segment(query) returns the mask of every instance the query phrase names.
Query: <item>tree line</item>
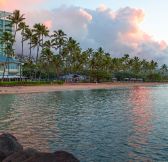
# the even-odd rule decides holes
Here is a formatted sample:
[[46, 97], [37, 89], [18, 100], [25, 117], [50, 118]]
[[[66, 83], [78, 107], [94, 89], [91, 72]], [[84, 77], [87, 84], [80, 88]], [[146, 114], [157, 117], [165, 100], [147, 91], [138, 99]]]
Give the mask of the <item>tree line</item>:
[[[38, 23], [34, 24], [32, 28], [26, 24], [24, 15], [20, 13], [20, 10], [15, 10], [12, 15], [8, 16], [12, 26], [14, 26], [14, 33], [8, 32], [4, 32], [0, 40], [4, 45], [4, 52], [7, 58], [12, 57], [15, 55], [20, 61], [24, 63], [23, 68], [23, 75], [28, 78], [33, 79], [43, 79], [47, 80], [54, 79], [59, 79], [61, 75], [70, 74], [79, 74], [87, 76], [88, 81], [94, 81], [98, 82], [103, 81], [111, 81], [113, 77], [118, 79], [116, 80], [124, 80], [124, 78], [141, 78], [147, 81], [166, 81], [167, 79], [168, 68], [166, 64], [159, 67], [157, 62], [153, 60], [147, 61], [149, 60], [141, 59], [136, 56], [131, 58], [129, 54], [124, 54], [124, 56], [119, 58], [112, 57], [110, 53], [105, 52], [102, 47], [101, 47], [96, 50], [89, 48], [86, 50], [82, 50], [79, 43], [71, 37], [68, 37], [61, 29], [50, 32], [48, 28], [44, 24]], [[21, 33], [21, 54], [16, 54], [14, 47], [18, 31]], [[25, 50], [25, 45], [29, 47], [29, 51]], [[34, 51], [36, 51], [34, 56]]]

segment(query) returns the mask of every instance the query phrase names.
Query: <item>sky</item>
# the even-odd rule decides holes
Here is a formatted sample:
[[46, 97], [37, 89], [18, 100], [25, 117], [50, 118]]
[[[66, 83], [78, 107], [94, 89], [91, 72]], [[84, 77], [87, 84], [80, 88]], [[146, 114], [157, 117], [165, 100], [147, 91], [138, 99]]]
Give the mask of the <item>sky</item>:
[[44, 23], [51, 30], [63, 29], [68, 35], [73, 37], [80, 42], [82, 47], [85, 49], [91, 47], [95, 49], [101, 46], [108, 52], [115, 56], [121, 56], [125, 53], [128, 53], [132, 56], [138, 56], [147, 59], [154, 59], [161, 63], [168, 63], [168, 24], [167, 20], [168, 16], [168, 2], [165, 0], [155, 1], [157, 0], [135, 0], [98, 0], [0, 0], [0, 10], [13, 11], [14, 9], [18, 9], [25, 13], [27, 22], [30, 26], [37, 22]]

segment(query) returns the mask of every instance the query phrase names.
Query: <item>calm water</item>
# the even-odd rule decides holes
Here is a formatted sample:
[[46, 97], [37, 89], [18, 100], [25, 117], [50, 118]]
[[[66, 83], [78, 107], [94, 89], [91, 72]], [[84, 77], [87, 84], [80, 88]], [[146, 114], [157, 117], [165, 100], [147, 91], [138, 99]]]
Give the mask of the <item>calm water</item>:
[[77, 156], [82, 162], [87, 162], [140, 161], [168, 161], [168, 86], [158, 86], [156, 87], [145, 87], [123, 88], [116, 88], [109, 90], [97, 90], [75, 91], [70, 91], [50, 93], [11, 95], [0, 95], [0, 130], [13, 133], [25, 147], [33, 147], [39, 150], [44, 151], [66, 150], [71, 152]]

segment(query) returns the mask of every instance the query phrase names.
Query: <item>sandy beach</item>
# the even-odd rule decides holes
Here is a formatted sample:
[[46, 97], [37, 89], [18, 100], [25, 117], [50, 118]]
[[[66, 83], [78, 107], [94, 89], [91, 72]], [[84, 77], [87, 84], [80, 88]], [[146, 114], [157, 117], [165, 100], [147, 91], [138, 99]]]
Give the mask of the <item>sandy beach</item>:
[[97, 89], [108, 89], [118, 87], [124, 87], [145, 86], [154, 86], [159, 85], [168, 84], [168, 83], [121, 83], [118, 82], [114, 83], [70, 83], [62, 85], [52, 85], [34, 86], [22, 86], [4, 87], [0, 87], [0, 94], [15, 94], [30, 93], [34, 93], [53, 92], [57, 91], [74, 90], [80, 90]]

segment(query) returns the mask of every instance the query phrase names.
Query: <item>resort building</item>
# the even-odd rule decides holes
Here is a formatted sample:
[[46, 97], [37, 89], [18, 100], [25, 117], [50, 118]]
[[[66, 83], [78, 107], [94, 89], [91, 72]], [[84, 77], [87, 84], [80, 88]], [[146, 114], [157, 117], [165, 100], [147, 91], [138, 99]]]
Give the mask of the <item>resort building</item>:
[[[9, 57], [11, 58], [5, 56], [4, 50], [4, 46], [1, 42], [0, 45], [0, 81], [3, 77], [6, 79], [18, 79], [20, 78], [21, 70], [21, 63], [13, 57]], [[10, 21], [9, 21], [7, 17], [12, 13], [9, 13], [4, 11], [0, 11], [0, 37], [2, 36], [4, 32], [11, 32], [11, 33], [13, 32], [13, 28]]]

